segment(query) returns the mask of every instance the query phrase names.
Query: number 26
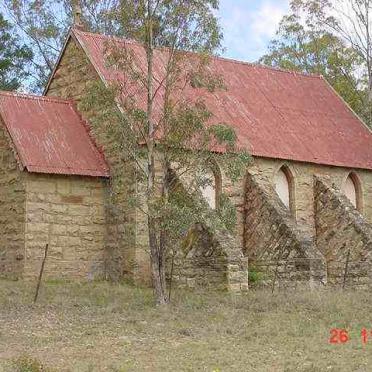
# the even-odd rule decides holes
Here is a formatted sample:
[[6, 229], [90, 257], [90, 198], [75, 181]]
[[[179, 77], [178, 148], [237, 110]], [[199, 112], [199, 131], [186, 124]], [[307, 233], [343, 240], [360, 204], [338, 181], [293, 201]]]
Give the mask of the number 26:
[[339, 344], [339, 343], [343, 344], [349, 341], [349, 338], [348, 333], [345, 329], [341, 329], [335, 328], [333, 330], [332, 328], [330, 332], [331, 336], [329, 342], [332, 344]]

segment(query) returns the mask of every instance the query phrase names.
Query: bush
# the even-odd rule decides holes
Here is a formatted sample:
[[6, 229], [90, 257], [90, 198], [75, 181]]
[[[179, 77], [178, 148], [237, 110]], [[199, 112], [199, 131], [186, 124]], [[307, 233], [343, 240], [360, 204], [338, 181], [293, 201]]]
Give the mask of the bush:
[[252, 267], [250, 267], [248, 271], [248, 279], [250, 284], [258, 284], [261, 280], [262, 282], [263, 277], [263, 273], [258, 271], [256, 268]]

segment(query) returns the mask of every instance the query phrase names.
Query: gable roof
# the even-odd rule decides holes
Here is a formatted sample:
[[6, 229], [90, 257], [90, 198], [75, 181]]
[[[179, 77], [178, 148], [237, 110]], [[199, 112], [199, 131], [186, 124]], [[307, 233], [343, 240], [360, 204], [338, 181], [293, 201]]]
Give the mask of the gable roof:
[[[188, 88], [184, 93], [186, 98], [203, 98], [213, 115], [212, 122], [217, 123], [223, 122], [232, 126], [236, 131], [239, 146], [246, 149], [254, 156], [354, 168], [372, 169], [372, 134], [369, 130], [321, 76], [298, 73], [216, 57], [211, 62], [211, 70], [223, 77], [226, 89], [211, 94], [201, 89]], [[82, 47], [102, 80], [107, 83], [118, 79], [124, 82], [125, 77], [109, 69], [105, 62], [106, 45], [110, 40], [132, 49], [138, 61], [139, 66], [145, 67], [145, 52], [140, 43], [81, 31], [74, 29], [70, 32]], [[155, 74], [160, 82], [166, 59], [166, 49], [158, 49], [155, 53]], [[136, 94], [140, 103], [144, 101], [144, 91]], [[155, 105], [160, 106], [161, 90]]]
[[0, 117], [5, 125], [23, 166], [30, 172], [72, 175], [98, 176], [105, 177], [109, 176], [108, 167], [103, 157], [90, 138], [86, 125], [82, 120], [71, 101], [12, 93], [0, 92]]

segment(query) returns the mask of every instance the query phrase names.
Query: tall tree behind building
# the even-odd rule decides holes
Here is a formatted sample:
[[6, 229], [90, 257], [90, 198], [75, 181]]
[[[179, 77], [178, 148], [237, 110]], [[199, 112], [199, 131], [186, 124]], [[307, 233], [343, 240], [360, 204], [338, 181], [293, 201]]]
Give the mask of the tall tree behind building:
[[19, 88], [25, 80], [29, 77], [29, 73], [27, 71], [33, 56], [32, 51], [27, 46], [23, 45], [20, 41], [14, 34], [13, 28], [11, 26], [4, 18], [0, 12], [0, 90], [15, 90]]
[[[32, 50], [33, 54], [32, 65], [28, 66], [25, 71], [29, 76], [27, 88], [35, 92], [41, 92], [53, 68], [65, 41], [67, 32], [73, 21], [73, 6], [76, 0], [3, 0], [3, 6], [5, 10], [7, 18], [12, 25], [15, 33], [24, 40], [28, 48]], [[80, 1], [84, 17], [84, 22], [88, 31], [114, 34], [121, 32], [116, 25], [116, 21], [111, 16], [121, 0], [82, 0]]]
[[[354, 36], [350, 30], [350, 38], [346, 37], [346, 27], [341, 34], [342, 14], [341, 8], [336, 11], [331, 1], [325, 0], [291, 0], [291, 13], [282, 19], [276, 37], [270, 43], [267, 54], [261, 58], [260, 62], [267, 65], [311, 73], [322, 74], [351, 107], [368, 125], [372, 125], [370, 93], [369, 85], [370, 75], [368, 65], [369, 57], [351, 40]], [[343, 0], [337, 3], [345, 6], [361, 4], [365, 0]], [[358, 19], [354, 17], [353, 22]]]

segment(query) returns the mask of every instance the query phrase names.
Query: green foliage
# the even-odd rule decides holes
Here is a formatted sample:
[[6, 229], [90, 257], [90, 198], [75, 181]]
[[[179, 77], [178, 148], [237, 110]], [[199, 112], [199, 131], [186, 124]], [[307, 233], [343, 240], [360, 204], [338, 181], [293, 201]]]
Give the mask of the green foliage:
[[[32, 51], [34, 56], [32, 65], [24, 66], [24, 71], [31, 75], [29, 87], [37, 92], [43, 89], [52, 70], [65, 41], [66, 34], [73, 22], [73, 4], [76, 0], [3, 0], [3, 5], [15, 31], [25, 42], [28, 48]], [[157, 46], [175, 46], [175, 36], [179, 30], [180, 23], [185, 21], [182, 41], [178, 40], [176, 45], [179, 49], [209, 53], [220, 46], [221, 33], [215, 13], [218, 8], [218, 0], [194, 0], [186, 3], [181, 0], [163, 0], [158, 3], [157, 13], [151, 18], [155, 36], [154, 41]], [[80, 2], [82, 10], [82, 19], [86, 30], [99, 33], [128, 37], [145, 42], [147, 41], [147, 24], [143, 21], [146, 11], [145, 2], [141, 2], [129, 0], [117, 0], [107, 1], [85, 0]]]
[[271, 66], [297, 71], [324, 75], [325, 78], [357, 114], [369, 121], [365, 114], [366, 112], [367, 100], [363, 60], [357, 51], [330, 30], [324, 22], [324, 9], [327, 5], [318, 0], [314, 1], [295, 0], [291, 2], [292, 13], [283, 17], [280, 23], [276, 38], [270, 42], [267, 54], [260, 59], [260, 63]]
[[237, 221], [237, 215], [235, 206], [233, 204], [228, 196], [224, 193], [222, 193], [219, 198], [219, 204], [218, 213], [219, 217], [226, 228], [231, 232], [235, 229]]
[[256, 269], [255, 267], [249, 267], [248, 274], [248, 282], [251, 284], [258, 284], [263, 280], [264, 276], [264, 274]]
[[219, 145], [227, 144], [225, 145], [227, 145], [229, 149], [233, 149], [236, 143], [236, 139], [237, 139], [235, 131], [229, 126], [224, 124], [217, 124], [219, 125], [214, 125], [209, 128], [209, 129], [212, 134], [216, 139]]
[[10, 23], [6, 20], [0, 12], [0, 90], [8, 90], [10, 91], [18, 89], [21, 85], [29, 76], [27, 69], [33, 56], [31, 50], [26, 46], [21, 44], [20, 39], [14, 34], [14, 30]]
[[[118, 43], [115, 39], [106, 43], [106, 66], [119, 76], [126, 76], [119, 82], [111, 82], [107, 88], [100, 84], [92, 84], [91, 89], [82, 105], [90, 120], [96, 128], [107, 127], [106, 135], [111, 137], [109, 142], [112, 151], [121, 154], [121, 159], [132, 163], [136, 170], [132, 174], [137, 189], [132, 203], [147, 216], [149, 237], [149, 246], [152, 270], [154, 285], [158, 303], [167, 303], [164, 263], [169, 250], [174, 250], [195, 225], [204, 225], [210, 234], [213, 229], [226, 228], [232, 229], [236, 222], [234, 207], [221, 197], [221, 208], [217, 211], [211, 209], [202, 195], [202, 189], [214, 184], [215, 165], [221, 160], [226, 164], [227, 174], [236, 179], [244, 172], [248, 156], [240, 152], [236, 145], [236, 133], [226, 124], [212, 125], [211, 120], [213, 116], [206, 104], [207, 99], [196, 98], [201, 91], [204, 97], [219, 89], [225, 89], [222, 79], [209, 68], [212, 54], [219, 50], [222, 36], [216, 15], [218, 0], [194, 0], [186, 2], [182, 0], [168, 0], [136, 2], [124, 0], [115, 15], [122, 33], [136, 40], [140, 45], [132, 43]], [[113, 173], [113, 193], [123, 194], [121, 189], [116, 187], [126, 175], [120, 172], [119, 162]], [[219, 155], [213, 150], [222, 150]]]
[[[75, 0], [3, 0], [1, 4], [13, 29], [13, 35], [18, 35], [33, 54], [32, 64], [24, 65], [22, 69], [23, 73], [29, 75], [26, 85], [29, 89], [35, 92], [40, 92], [44, 87], [53, 69], [59, 54], [65, 42], [67, 33], [73, 22], [73, 16], [72, 5]], [[89, 0], [80, 1], [83, 14], [83, 20], [86, 30], [94, 32], [117, 35], [121, 35], [117, 21], [114, 16], [115, 12], [120, 5], [120, 0], [105, 1]]]
[[[216, 14], [219, 6], [219, 0], [194, 0], [186, 2], [182, 0], [161, 0], [153, 3], [153, 8], [156, 3], [156, 8], [151, 18], [151, 26], [153, 30], [153, 38], [154, 46], [164, 46], [185, 51], [201, 52], [209, 54], [212, 53], [221, 46], [221, 39], [222, 35]], [[129, 0], [122, 0], [118, 9], [115, 17], [118, 21], [121, 34], [144, 43], [148, 42], [149, 28], [149, 23], [142, 21], [147, 17], [148, 7], [148, 1], [140, 2]]]
[[9, 19], [12, 23], [15, 33], [20, 36], [27, 46], [33, 53], [32, 64], [25, 66], [25, 70], [31, 76], [28, 82], [30, 89], [36, 92], [40, 91], [45, 84], [63, 45], [65, 36], [68, 28], [65, 5], [62, 0], [55, 1], [37, 0], [24, 1], [4, 0], [3, 4]]
[[221, 165], [225, 170], [226, 176], [232, 180], [232, 182], [237, 182], [239, 179], [244, 178], [247, 167], [252, 161], [252, 156], [245, 150], [240, 150], [236, 152], [227, 152], [223, 154], [223, 155], [219, 157], [219, 161]]

